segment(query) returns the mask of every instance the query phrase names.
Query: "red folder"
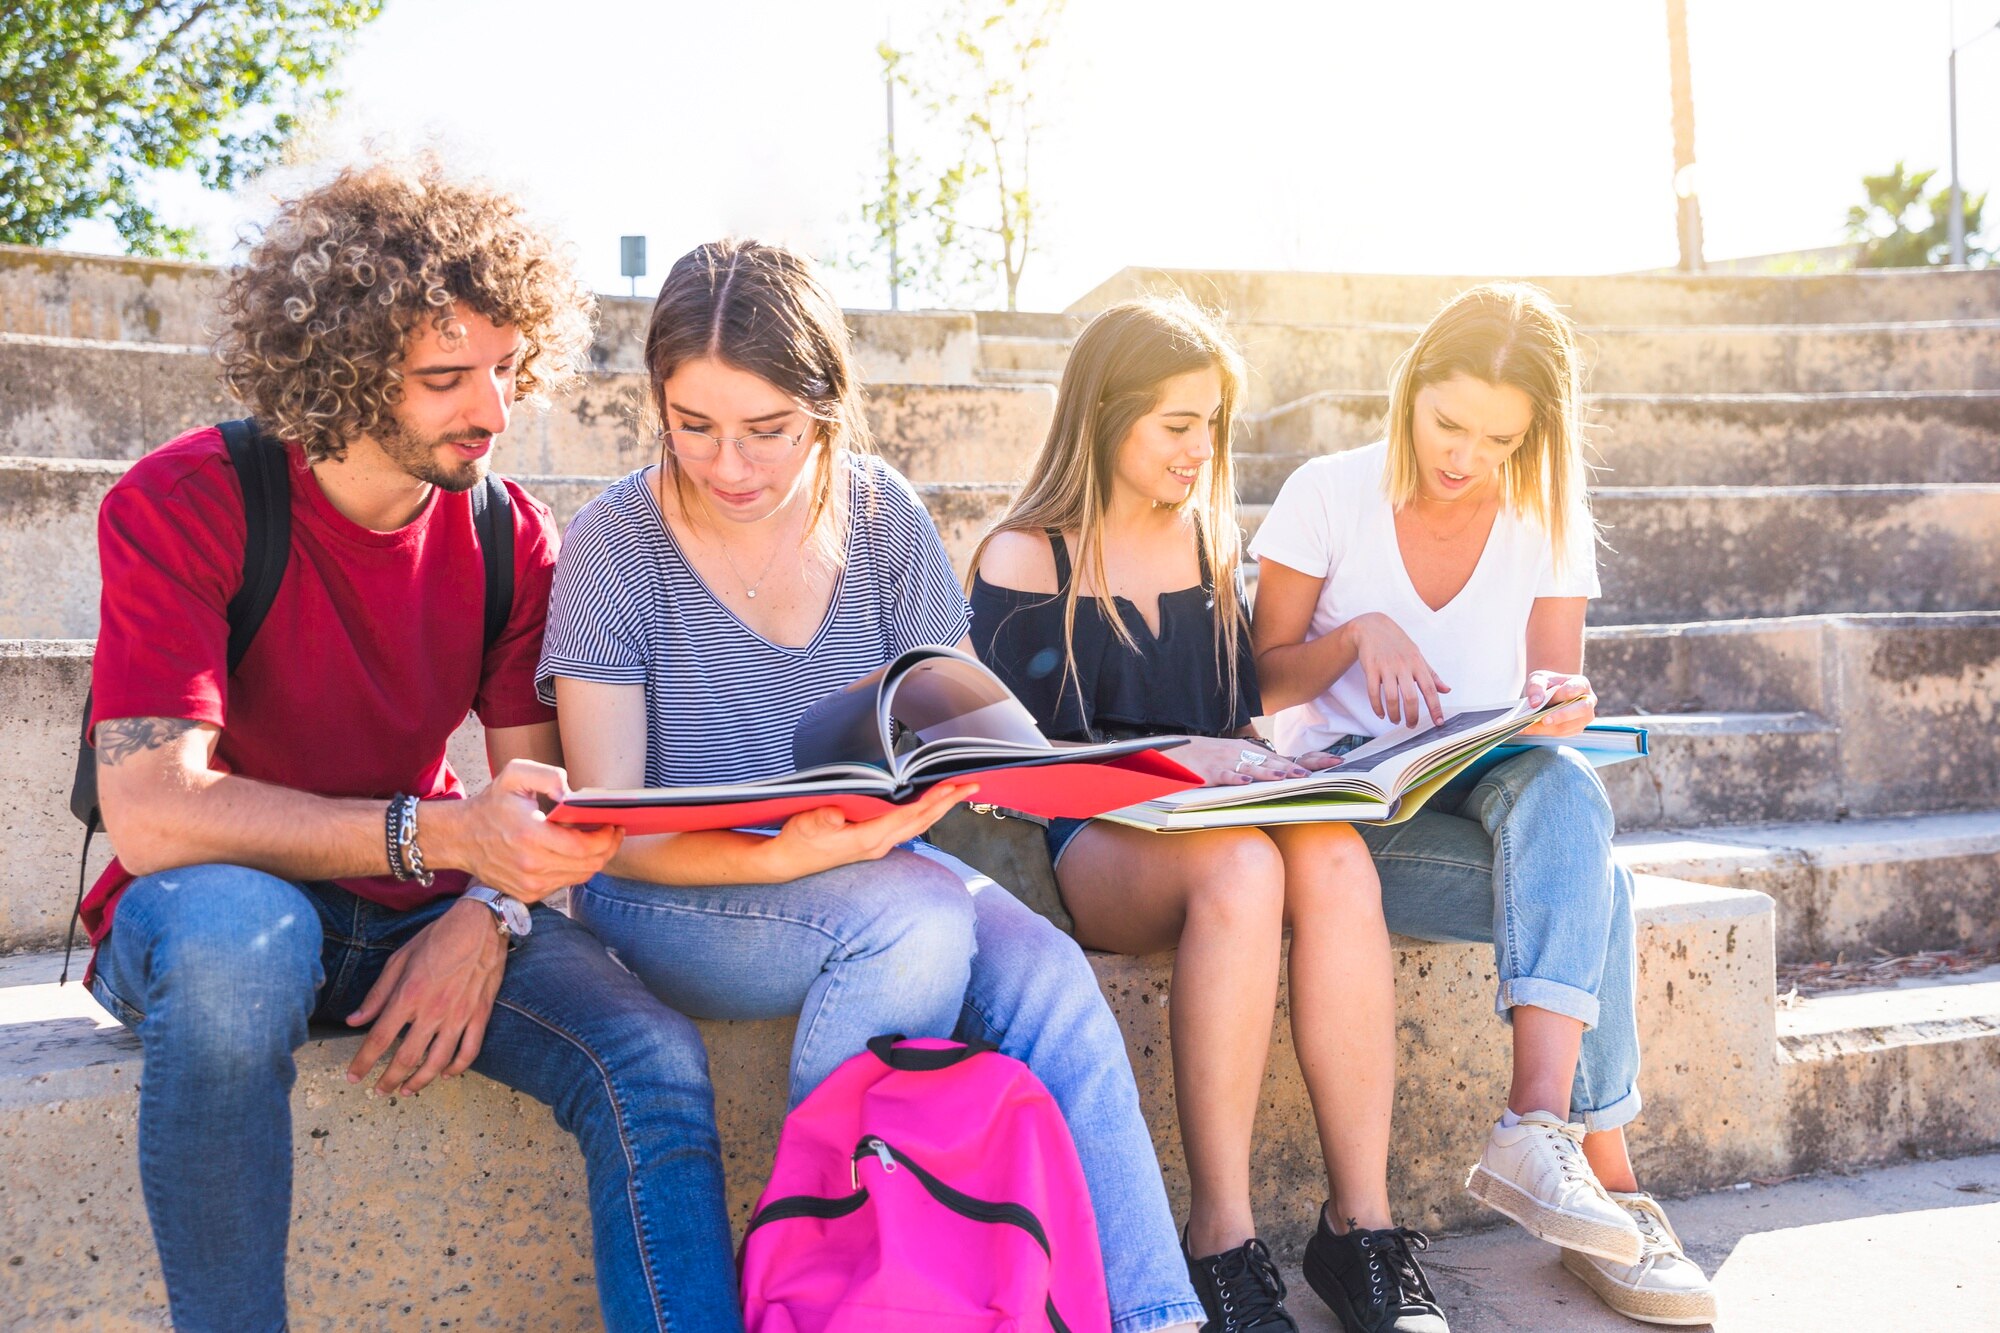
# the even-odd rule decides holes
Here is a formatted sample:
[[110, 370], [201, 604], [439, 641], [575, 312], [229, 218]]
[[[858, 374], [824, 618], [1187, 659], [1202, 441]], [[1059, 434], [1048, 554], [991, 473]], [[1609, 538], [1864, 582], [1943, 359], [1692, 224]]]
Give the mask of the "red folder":
[[[1085, 818], [1203, 784], [1198, 775], [1156, 750], [1143, 750], [1114, 759], [1096, 762], [1023, 764], [985, 769], [946, 780], [955, 783], [976, 783], [974, 801], [1047, 817]], [[828, 791], [722, 803], [684, 804], [664, 799], [566, 801], [550, 814], [551, 821], [579, 825], [617, 825], [636, 835], [764, 826], [811, 809], [834, 807], [856, 822], [889, 813], [897, 804], [878, 795], [855, 791]]]

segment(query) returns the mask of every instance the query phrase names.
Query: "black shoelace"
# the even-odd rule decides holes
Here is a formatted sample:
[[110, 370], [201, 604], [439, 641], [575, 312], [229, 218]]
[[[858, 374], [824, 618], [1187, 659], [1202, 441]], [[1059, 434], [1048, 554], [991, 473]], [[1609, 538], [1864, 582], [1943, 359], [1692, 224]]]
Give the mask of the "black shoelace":
[[1426, 1234], [1407, 1227], [1360, 1231], [1359, 1242], [1367, 1261], [1367, 1273], [1372, 1301], [1378, 1309], [1388, 1308], [1391, 1302], [1400, 1312], [1414, 1306], [1421, 1310], [1436, 1310], [1435, 1298], [1412, 1252], [1412, 1247], [1419, 1251], [1428, 1250], [1429, 1242]]
[[1293, 1326], [1282, 1304], [1285, 1286], [1264, 1242], [1253, 1238], [1240, 1247], [1205, 1260], [1222, 1306], [1222, 1333], [1253, 1329], [1267, 1320], [1279, 1321], [1288, 1326]]

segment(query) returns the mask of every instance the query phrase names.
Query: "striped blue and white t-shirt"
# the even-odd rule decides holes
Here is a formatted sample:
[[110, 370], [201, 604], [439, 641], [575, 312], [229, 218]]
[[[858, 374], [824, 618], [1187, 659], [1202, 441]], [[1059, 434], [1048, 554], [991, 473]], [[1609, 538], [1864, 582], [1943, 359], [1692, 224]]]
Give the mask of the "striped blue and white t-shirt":
[[612, 684], [644, 684], [649, 731], [644, 782], [651, 787], [749, 780], [789, 772], [793, 726], [810, 705], [914, 646], [959, 643], [969, 630], [969, 608], [934, 524], [908, 480], [878, 458], [849, 455], [850, 502], [846, 557], [828, 613], [810, 642], [801, 648], [773, 644], [746, 625], [712, 593], [684, 557], [664, 523], [644, 469], [622, 478], [578, 513], [562, 542], [537, 677], [539, 695], [553, 704], [555, 676]]

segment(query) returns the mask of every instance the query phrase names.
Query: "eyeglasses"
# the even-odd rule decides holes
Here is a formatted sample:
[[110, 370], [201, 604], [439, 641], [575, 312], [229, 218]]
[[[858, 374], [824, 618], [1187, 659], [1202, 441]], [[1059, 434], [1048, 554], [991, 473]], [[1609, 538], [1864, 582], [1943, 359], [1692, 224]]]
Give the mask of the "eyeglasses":
[[703, 432], [683, 429], [664, 431], [664, 439], [676, 458], [694, 462], [707, 462], [717, 457], [724, 444], [734, 444], [743, 458], [752, 465], [773, 465], [783, 461], [813, 428], [809, 425], [794, 436], [779, 432], [761, 432], [738, 437], [720, 437]]

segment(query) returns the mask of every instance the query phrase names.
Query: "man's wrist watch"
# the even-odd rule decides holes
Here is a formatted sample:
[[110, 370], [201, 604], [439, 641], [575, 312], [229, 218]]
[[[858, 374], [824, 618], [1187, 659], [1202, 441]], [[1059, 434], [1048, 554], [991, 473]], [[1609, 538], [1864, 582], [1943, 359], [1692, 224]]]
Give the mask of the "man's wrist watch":
[[486, 885], [473, 883], [465, 891], [463, 897], [482, 903], [495, 914], [500, 932], [507, 937], [510, 948], [530, 934], [532, 929], [531, 914], [525, 904]]

